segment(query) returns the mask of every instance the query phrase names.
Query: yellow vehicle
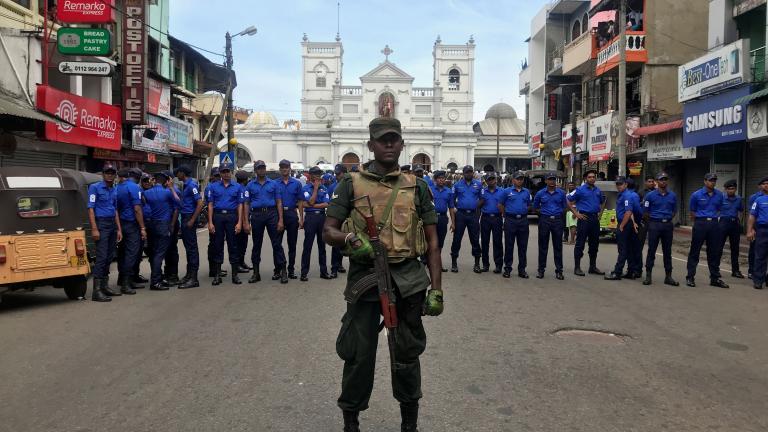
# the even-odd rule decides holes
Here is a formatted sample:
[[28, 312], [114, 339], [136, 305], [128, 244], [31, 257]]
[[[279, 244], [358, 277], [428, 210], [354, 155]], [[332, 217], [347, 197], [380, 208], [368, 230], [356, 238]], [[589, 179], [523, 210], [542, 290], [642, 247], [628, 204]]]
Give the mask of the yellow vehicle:
[[595, 185], [601, 190], [606, 197], [605, 207], [600, 220], [600, 236], [612, 239], [615, 239], [618, 223], [616, 215], [616, 205], [618, 193], [615, 182], [607, 181], [598, 181]]
[[29, 167], [0, 167], [0, 269], [0, 294], [17, 290], [31, 290], [39, 286], [51, 285], [58, 288], [63, 288], [68, 298], [75, 299], [84, 297], [87, 287], [87, 278], [90, 272], [87, 248], [88, 217], [86, 211], [88, 184], [101, 180], [98, 176], [73, 170]]

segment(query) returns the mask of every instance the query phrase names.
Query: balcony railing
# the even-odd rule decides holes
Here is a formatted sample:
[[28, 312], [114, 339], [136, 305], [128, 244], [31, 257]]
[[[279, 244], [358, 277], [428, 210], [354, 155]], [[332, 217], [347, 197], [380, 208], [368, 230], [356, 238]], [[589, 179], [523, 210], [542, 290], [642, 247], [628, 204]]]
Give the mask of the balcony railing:
[[[626, 58], [627, 62], [638, 62], [643, 63], [647, 62], [646, 37], [645, 31], [626, 31]], [[596, 74], [600, 75], [617, 66], [619, 59], [619, 36], [617, 36], [606, 45], [597, 53]]]
[[434, 95], [434, 89], [432, 88], [413, 88], [412, 91], [412, 97], [433, 97]]
[[340, 91], [342, 95], [353, 96], [357, 96], [362, 95], [362, 87], [358, 86], [341, 86], [341, 87]]
[[752, 72], [753, 80], [755, 82], [763, 82], [765, 79], [765, 71], [766, 51], [766, 47], [764, 46], [750, 51], [750, 64]]

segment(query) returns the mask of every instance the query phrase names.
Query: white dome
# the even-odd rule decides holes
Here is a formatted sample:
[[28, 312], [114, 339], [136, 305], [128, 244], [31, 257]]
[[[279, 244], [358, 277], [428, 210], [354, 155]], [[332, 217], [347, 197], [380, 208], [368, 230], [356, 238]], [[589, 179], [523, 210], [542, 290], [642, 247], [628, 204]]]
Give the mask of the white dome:
[[486, 114], [485, 118], [488, 119], [492, 118], [495, 119], [497, 118], [502, 119], [517, 119], [517, 114], [513, 107], [505, 103], [498, 103], [489, 108]]
[[270, 112], [259, 111], [251, 113], [244, 124], [235, 126], [235, 130], [262, 130], [275, 129], [280, 128], [276, 117]]

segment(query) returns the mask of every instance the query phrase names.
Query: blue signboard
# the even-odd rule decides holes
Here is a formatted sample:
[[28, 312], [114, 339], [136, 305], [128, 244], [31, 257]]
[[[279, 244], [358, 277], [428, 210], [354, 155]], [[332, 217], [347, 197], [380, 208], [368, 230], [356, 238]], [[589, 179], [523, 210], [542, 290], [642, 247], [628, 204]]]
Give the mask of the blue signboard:
[[231, 152], [220, 152], [219, 157], [219, 165], [221, 166], [225, 164], [228, 164], [233, 167], [235, 166], [235, 152], [233, 151]]
[[747, 140], [747, 112], [746, 105], [735, 105], [734, 101], [750, 94], [750, 87], [746, 86], [737, 89], [721, 93], [717, 95], [685, 103], [684, 108], [683, 148], [688, 148], [743, 140]]

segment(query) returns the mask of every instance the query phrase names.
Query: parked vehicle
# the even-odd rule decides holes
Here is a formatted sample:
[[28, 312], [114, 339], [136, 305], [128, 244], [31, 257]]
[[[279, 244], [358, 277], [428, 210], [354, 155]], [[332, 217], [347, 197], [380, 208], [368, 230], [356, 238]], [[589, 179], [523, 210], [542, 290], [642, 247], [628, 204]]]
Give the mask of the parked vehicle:
[[618, 194], [616, 187], [615, 182], [611, 181], [597, 181], [596, 186], [603, 192], [606, 197], [605, 209], [604, 210], [600, 222], [600, 236], [604, 238], [615, 239], [616, 235], [616, 231], [618, 227], [618, 223], [616, 215], [616, 205]]
[[87, 212], [87, 185], [101, 180], [100, 176], [73, 170], [29, 167], [0, 167], [0, 208], [4, 209], [0, 218], [0, 293], [24, 289], [31, 290], [39, 286], [51, 285], [57, 288], [63, 288], [68, 298], [77, 299], [85, 296], [90, 269], [89, 256], [90, 231]]

